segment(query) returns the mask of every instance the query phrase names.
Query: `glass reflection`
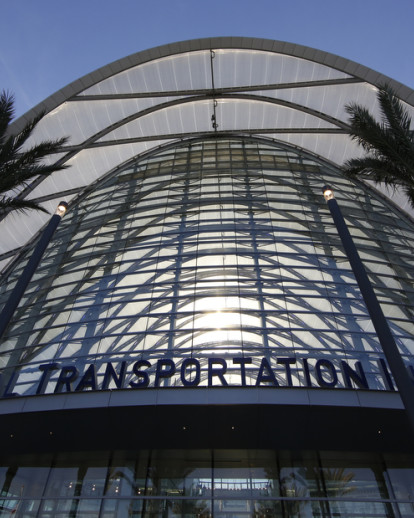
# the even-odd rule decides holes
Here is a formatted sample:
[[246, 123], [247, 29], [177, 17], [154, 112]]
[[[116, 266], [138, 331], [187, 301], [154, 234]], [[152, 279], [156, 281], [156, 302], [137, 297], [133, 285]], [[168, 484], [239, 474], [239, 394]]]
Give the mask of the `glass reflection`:
[[148, 483], [145, 494], [152, 495], [181, 496], [207, 496], [211, 491], [212, 484], [211, 463], [209, 452], [199, 452], [199, 454], [193, 455], [194, 452], [178, 451], [155, 451], [151, 459], [151, 463], [148, 473]]
[[0, 517], [82, 518], [87, 517], [183, 517], [220, 518], [248, 517], [255, 518], [268, 516], [285, 518], [338, 517], [384, 517], [391, 518], [412, 517], [414, 513], [414, 456], [382, 455], [373, 453], [246, 450], [139, 450], [106, 452], [59, 454], [55, 456], [30, 458], [24, 456], [4, 457], [0, 473], [1, 480]]

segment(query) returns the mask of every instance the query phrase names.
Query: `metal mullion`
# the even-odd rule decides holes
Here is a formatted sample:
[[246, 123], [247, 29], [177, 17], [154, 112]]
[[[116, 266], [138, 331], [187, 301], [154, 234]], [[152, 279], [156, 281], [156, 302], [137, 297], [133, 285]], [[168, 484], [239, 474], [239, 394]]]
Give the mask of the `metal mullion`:
[[[169, 323], [168, 342], [168, 346], [169, 355], [173, 353], [174, 335], [176, 328], [175, 324], [176, 322], [176, 316], [178, 308], [179, 293], [181, 284], [180, 280], [182, 269], [182, 255], [184, 251], [184, 238], [185, 240], [184, 230], [186, 226], [185, 217], [185, 210], [183, 210], [179, 229], [176, 260], [175, 265], [175, 280], [173, 286], [173, 299], [171, 312], [169, 313], [170, 325]], [[184, 181], [184, 190], [182, 198], [182, 207], [186, 207], [188, 200], [189, 179], [188, 177], [190, 170], [190, 149], [187, 149], [187, 162], [184, 180], [181, 173], [179, 177], [179, 181]], [[174, 166], [171, 173], [174, 175]], [[169, 383], [169, 379], [166, 381]]]

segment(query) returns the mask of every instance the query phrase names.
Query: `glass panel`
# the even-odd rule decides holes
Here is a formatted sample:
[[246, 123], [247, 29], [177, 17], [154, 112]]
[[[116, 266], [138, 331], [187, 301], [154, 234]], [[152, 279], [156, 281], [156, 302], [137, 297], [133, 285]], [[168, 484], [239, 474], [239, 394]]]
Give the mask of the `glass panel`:
[[407, 502], [398, 502], [398, 508], [403, 518], [414, 518], [414, 465], [413, 458], [409, 455], [402, 456], [398, 455], [385, 455], [385, 460], [387, 464], [387, 469], [386, 474], [387, 480], [390, 485], [390, 491], [397, 500]]
[[146, 489], [146, 494], [150, 495], [183, 496], [205, 496], [210, 494], [212, 486], [211, 455], [209, 451], [204, 450], [184, 451], [154, 451], [151, 460], [148, 478], [148, 485]]
[[62, 454], [58, 456], [55, 466], [50, 470], [50, 474], [45, 492], [45, 495], [49, 497], [76, 497], [80, 496], [91, 497], [95, 497], [103, 495], [107, 471], [107, 453], [99, 454], [98, 453], [85, 459], [83, 456], [74, 454], [66, 455]]
[[235, 450], [233, 451], [216, 451], [214, 458], [214, 498], [227, 498], [232, 497], [246, 499], [254, 497], [272, 497], [280, 495], [278, 479], [278, 467], [275, 453], [270, 451], [250, 452]]
[[375, 455], [370, 456], [365, 454], [349, 453], [346, 455], [335, 453], [331, 454], [327, 453], [321, 455], [321, 474], [325, 484], [327, 495], [330, 497], [341, 497], [346, 496], [352, 499], [359, 498], [367, 498], [374, 499], [389, 498], [392, 496], [388, 492], [384, 475], [384, 468], [377, 456]]
[[89, 499], [63, 499], [57, 500], [49, 499], [43, 501], [39, 514], [39, 518], [63, 518], [67, 517], [74, 518], [84, 518], [82, 517], [98, 518], [101, 504], [101, 500]]
[[146, 494], [147, 482], [147, 478], [150, 467], [150, 452], [145, 450], [135, 452], [118, 452], [114, 455], [110, 465], [106, 484], [105, 495], [110, 496], [122, 497], [127, 496], [138, 496]]
[[[133, 376], [133, 362], [143, 360], [151, 362], [150, 387], [155, 383], [155, 361], [169, 348], [177, 367], [190, 356], [204, 363], [200, 384], [207, 384], [207, 356], [221, 355], [253, 358], [246, 368], [246, 384], [254, 386], [264, 349], [281, 386], [331, 383], [338, 389], [358, 386], [341, 371], [341, 360], [353, 368], [358, 360], [371, 390], [387, 388], [376, 362], [383, 354], [319, 188], [327, 181], [338, 186], [338, 197], [351, 232], [355, 236], [404, 358], [411, 361], [414, 299], [410, 287], [414, 281], [414, 234], [408, 222], [376, 195], [368, 196], [360, 185], [353, 185], [336, 170], [306, 156], [268, 144], [235, 139], [207, 140], [190, 145], [186, 142], [130, 165], [99, 184], [64, 218], [33, 279], [2, 344], [1, 368], [19, 371], [15, 392], [28, 395], [36, 393], [39, 365], [58, 360], [77, 367], [81, 376], [92, 363], [100, 366], [95, 390], [106, 388], [103, 363], [112, 361], [118, 373], [122, 359], [128, 361], [125, 389]], [[2, 299], [8, 295], [27, 258], [27, 253], [0, 288]], [[225, 378], [230, 385], [240, 386], [243, 377], [230, 362]], [[60, 372], [55, 370], [45, 388], [46, 394], [55, 392]], [[294, 357], [288, 382], [285, 367], [278, 364], [278, 357]], [[250, 61], [251, 54], [241, 56], [225, 52], [220, 59]], [[182, 385], [178, 369], [170, 384]], [[164, 126], [169, 121], [158, 114], [158, 122]], [[308, 359], [309, 374], [304, 369], [302, 359]], [[131, 122], [138, 133], [144, 128]], [[67, 473], [67, 477], [78, 478], [78, 473]], [[180, 58], [176, 66], [187, 68]], [[108, 388], [116, 389], [113, 379]], [[209, 110], [209, 104], [198, 108]], [[70, 390], [70, 384], [59, 388]]]
[[109, 499], [103, 501], [103, 504], [101, 514], [101, 518], [142, 518], [142, 512], [146, 502], [145, 500], [141, 500], [133, 499], [135, 500], [123, 499]]
[[1, 496], [14, 496], [20, 498], [35, 497], [42, 494], [49, 471], [49, 467], [21, 467], [13, 466], [6, 469], [7, 468], [2, 468], [3, 475], [1, 491]]
[[[410, 517], [414, 516], [413, 479], [413, 460], [410, 456], [388, 455], [382, 456], [376, 453], [329, 452], [254, 450], [143, 450], [141, 451], [113, 451], [107, 468], [107, 452], [58, 454], [49, 473], [47, 486], [41, 501], [50, 459], [15, 457], [16, 468], [3, 467], [0, 471], [3, 492], [0, 499], [0, 516], [43, 517], [99, 517], [160, 516], [210, 517], [213, 504], [215, 517], [304, 517]], [[30, 464], [30, 469], [19, 464]]]
[[7, 499], [3, 500], [0, 500], [0, 516], [1, 518], [5, 517], [10, 518], [10, 517], [23, 518], [34, 518], [38, 516], [38, 512], [41, 502], [40, 500], [34, 500], [30, 499], [20, 500]]
[[279, 480], [281, 495], [288, 498], [298, 498], [324, 496], [322, 481], [317, 468], [318, 462], [315, 454], [308, 452], [281, 452], [279, 457], [280, 467], [280, 476]]
[[379, 502], [372, 502], [352, 501], [345, 501], [347, 502], [337, 501], [329, 501], [329, 507], [333, 516], [360, 518], [394, 518], [394, 513], [390, 504]]

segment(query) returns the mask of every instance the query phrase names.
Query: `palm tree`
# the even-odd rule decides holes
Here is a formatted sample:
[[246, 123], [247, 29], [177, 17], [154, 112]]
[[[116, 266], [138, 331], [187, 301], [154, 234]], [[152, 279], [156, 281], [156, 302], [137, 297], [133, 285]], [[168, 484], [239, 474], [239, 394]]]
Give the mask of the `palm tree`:
[[377, 121], [367, 109], [355, 103], [349, 104], [345, 108], [350, 117], [349, 121], [350, 127], [349, 132], [353, 140], [357, 141], [367, 153], [366, 157], [348, 160], [344, 165], [345, 173], [350, 177], [358, 177], [387, 185], [394, 189], [398, 187], [406, 194], [414, 209], [414, 141], [413, 132], [410, 128], [411, 124], [411, 118], [402, 103], [397, 97], [394, 91], [390, 86], [385, 84], [379, 87], [377, 97], [381, 113], [381, 122]]
[[28, 188], [32, 180], [38, 177], [45, 177], [58, 170], [63, 169], [67, 166], [57, 164], [45, 165], [43, 160], [50, 154], [58, 152], [67, 139], [65, 138], [42, 142], [25, 150], [22, 149], [38, 123], [45, 114], [42, 112], [25, 125], [23, 129], [15, 135], [11, 133], [9, 127], [14, 115], [14, 96], [3, 90], [0, 94], [0, 218], [12, 210], [20, 210], [33, 209], [48, 212], [35, 201], [26, 200], [19, 196], [23, 189]]

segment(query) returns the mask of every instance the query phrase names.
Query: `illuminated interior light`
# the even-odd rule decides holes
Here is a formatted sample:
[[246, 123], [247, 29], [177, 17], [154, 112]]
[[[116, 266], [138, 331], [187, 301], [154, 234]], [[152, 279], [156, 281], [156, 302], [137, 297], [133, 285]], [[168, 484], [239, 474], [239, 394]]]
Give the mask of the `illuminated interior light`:
[[63, 217], [66, 213], [68, 208], [68, 204], [66, 202], [62, 201], [61, 201], [58, 206], [56, 210], [55, 214], [61, 216], [59, 217]]
[[329, 185], [325, 185], [323, 189], [323, 194], [326, 201], [328, 201], [332, 199], [334, 199], [334, 194], [332, 189]]

